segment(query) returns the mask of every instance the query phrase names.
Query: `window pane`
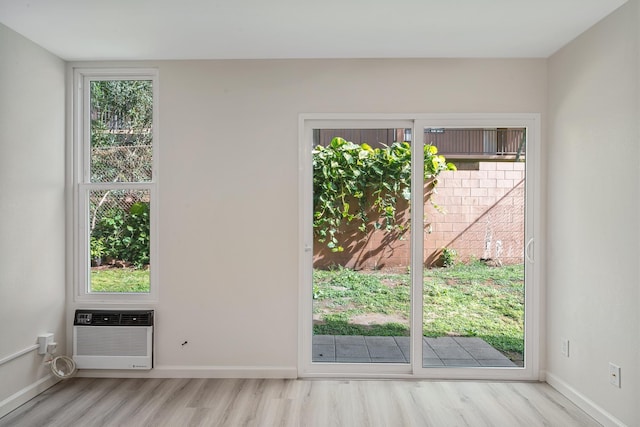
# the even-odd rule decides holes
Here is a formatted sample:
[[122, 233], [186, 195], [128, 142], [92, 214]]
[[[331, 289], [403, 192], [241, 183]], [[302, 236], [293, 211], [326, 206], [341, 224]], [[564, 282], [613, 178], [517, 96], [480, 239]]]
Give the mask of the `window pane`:
[[153, 103], [152, 80], [110, 80], [108, 81], [92, 81], [90, 85], [90, 100], [91, 139], [90, 160], [91, 182], [147, 182], [152, 180], [152, 121]]
[[150, 289], [150, 271], [149, 267], [150, 257], [150, 190], [90, 190], [89, 195], [89, 244], [91, 270], [89, 292], [124, 293], [148, 293]]

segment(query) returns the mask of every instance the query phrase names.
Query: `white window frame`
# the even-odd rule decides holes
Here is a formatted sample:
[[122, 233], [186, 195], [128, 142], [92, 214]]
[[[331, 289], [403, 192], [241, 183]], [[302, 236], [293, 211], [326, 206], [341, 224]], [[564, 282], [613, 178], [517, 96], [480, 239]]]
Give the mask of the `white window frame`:
[[[74, 90], [72, 99], [73, 121], [73, 250], [73, 268], [74, 300], [78, 302], [107, 303], [125, 304], [130, 303], [150, 303], [157, 302], [159, 296], [158, 263], [158, 211], [159, 117], [158, 95], [159, 91], [159, 74], [157, 69], [141, 68], [78, 68], [73, 70], [73, 86]], [[152, 80], [153, 107], [152, 148], [152, 181], [128, 183], [91, 183], [90, 178], [90, 120], [88, 112], [90, 104], [89, 82], [106, 80]], [[89, 206], [88, 195], [91, 190], [114, 189], [148, 190], [150, 199], [150, 291], [146, 293], [95, 293], [89, 291], [90, 282], [89, 225]]]

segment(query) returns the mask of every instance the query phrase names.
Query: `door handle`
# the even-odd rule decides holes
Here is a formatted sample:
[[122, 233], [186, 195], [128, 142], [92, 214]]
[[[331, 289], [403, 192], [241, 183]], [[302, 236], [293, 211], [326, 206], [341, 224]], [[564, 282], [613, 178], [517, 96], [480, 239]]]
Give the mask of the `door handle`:
[[526, 245], [525, 250], [525, 256], [527, 260], [531, 263], [534, 263], [535, 261], [531, 253], [531, 251], [534, 246], [534, 238], [530, 238]]

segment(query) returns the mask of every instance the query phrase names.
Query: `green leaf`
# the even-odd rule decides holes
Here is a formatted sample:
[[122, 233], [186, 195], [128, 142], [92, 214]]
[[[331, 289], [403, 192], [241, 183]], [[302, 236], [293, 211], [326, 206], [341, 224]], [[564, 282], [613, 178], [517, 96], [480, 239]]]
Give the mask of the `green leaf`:
[[407, 186], [402, 189], [402, 197], [406, 200], [410, 200], [411, 196], [411, 192], [410, 187]]

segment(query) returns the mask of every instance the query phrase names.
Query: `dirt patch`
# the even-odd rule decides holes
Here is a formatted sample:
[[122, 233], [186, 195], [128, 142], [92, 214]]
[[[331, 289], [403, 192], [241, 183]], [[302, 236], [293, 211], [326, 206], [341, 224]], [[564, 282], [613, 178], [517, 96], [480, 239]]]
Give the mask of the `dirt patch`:
[[376, 313], [364, 313], [366, 314], [355, 315], [350, 318], [350, 323], [361, 325], [383, 325], [389, 323], [393, 323], [400, 324], [408, 326], [410, 321], [404, 316], [396, 314], [393, 315]]

